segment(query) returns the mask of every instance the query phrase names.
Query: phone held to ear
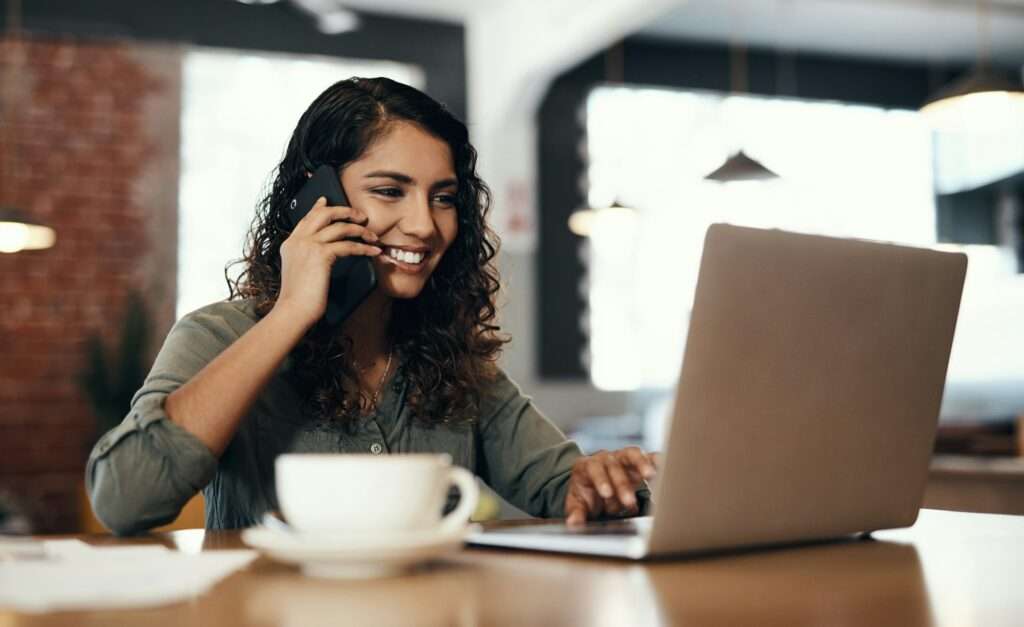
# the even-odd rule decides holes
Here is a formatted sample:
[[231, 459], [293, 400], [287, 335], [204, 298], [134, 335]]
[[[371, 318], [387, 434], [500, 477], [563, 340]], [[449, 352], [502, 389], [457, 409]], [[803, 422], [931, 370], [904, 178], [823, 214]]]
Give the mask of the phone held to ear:
[[[345, 320], [365, 299], [377, 286], [377, 278], [370, 258], [360, 255], [341, 257], [336, 259], [332, 267], [329, 284], [328, 301], [324, 319], [330, 326], [336, 326]], [[325, 197], [329, 206], [349, 206], [349, 202], [341, 185], [337, 169], [329, 165], [319, 166], [293, 199], [286, 214], [292, 229], [312, 208], [319, 197]]]

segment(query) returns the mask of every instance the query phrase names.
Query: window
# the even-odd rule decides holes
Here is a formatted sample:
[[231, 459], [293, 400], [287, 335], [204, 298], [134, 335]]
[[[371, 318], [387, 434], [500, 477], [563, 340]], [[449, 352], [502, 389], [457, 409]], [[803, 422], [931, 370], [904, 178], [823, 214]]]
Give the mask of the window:
[[[672, 387], [678, 375], [705, 231], [714, 222], [897, 242], [920, 246], [936, 246], [932, 132], [916, 112], [826, 102], [623, 87], [596, 88], [587, 100], [588, 190], [591, 207], [609, 206], [614, 200], [637, 211], [598, 213], [587, 246], [590, 344], [590, 373], [595, 386], [607, 390]], [[1024, 314], [1024, 285], [1018, 275], [1012, 251], [992, 246], [961, 247], [971, 258], [949, 376], [951, 383], [1024, 380], [1024, 326], [1013, 322]], [[779, 181], [722, 185], [702, 179], [739, 147], [781, 175]]]
[[179, 209], [178, 316], [228, 296], [222, 269], [228, 262], [241, 256], [245, 237], [264, 187], [269, 185], [299, 116], [320, 92], [338, 80], [353, 76], [386, 76], [422, 89], [425, 79], [419, 68], [390, 62], [349, 60], [303, 55], [262, 54], [195, 49], [185, 56], [183, 71], [181, 166]]

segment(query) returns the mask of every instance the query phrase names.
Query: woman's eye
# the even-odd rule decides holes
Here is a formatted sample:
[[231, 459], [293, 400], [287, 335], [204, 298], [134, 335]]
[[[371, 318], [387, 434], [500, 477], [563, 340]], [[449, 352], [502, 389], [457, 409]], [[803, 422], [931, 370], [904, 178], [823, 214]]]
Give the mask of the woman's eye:
[[395, 188], [392, 187], [388, 188], [378, 188], [373, 190], [374, 193], [388, 197], [392, 198], [396, 198], [402, 196], [402, 190]]
[[456, 199], [454, 195], [450, 194], [439, 194], [434, 197], [435, 201], [441, 204], [451, 206], [455, 206]]

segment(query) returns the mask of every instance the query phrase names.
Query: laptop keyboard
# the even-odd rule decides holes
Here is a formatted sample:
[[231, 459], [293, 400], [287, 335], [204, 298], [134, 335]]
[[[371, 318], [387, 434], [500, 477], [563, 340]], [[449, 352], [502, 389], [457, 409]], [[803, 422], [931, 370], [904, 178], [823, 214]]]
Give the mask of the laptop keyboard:
[[642, 534], [649, 530], [651, 522], [651, 517], [589, 522], [582, 526], [576, 527], [570, 527], [560, 523], [555, 524], [527, 525], [520, 527], [512, 527], [499, 529], [502, 534], [514, 533], [556, 535], [611, 536], [632, 536]]

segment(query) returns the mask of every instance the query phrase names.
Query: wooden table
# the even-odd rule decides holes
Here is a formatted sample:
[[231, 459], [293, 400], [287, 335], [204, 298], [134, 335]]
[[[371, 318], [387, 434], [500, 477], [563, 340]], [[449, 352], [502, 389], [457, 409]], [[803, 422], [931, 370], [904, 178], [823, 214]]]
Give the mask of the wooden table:
[[924, 498], [925, 506], [938, 509], [1024, 515], [1024, 457], [984, 457], [961, 455], [937, 455], [932, 458], [928, 483]]
[[[327, 581], [304, 578], [296, 570], [261, 558], [194, 601], [143, 611], [93, 612], [31, 615], [0, 611], [0, 627], [143, 625], [147, 627], [195, 625], [225, 627], [240, 625], [288, 627], [399, 625], [438, 626], [513, 625], [631, 625], [941, 625], [972, 626], [1024, 625], [1024, 517], [923, 510], [917, 524], [909, 529], [876, 533], [876, 541], [849, 541], [794, 548], [639, 564], [608, 560], [511, 551], [468, 549], [404, 577], [364, 582]], [[238, 533], [187, 530], [129, 540], [100, 536], [80, 536], [93, 544], [157, 542], [189, 552], [241, 547]]]

